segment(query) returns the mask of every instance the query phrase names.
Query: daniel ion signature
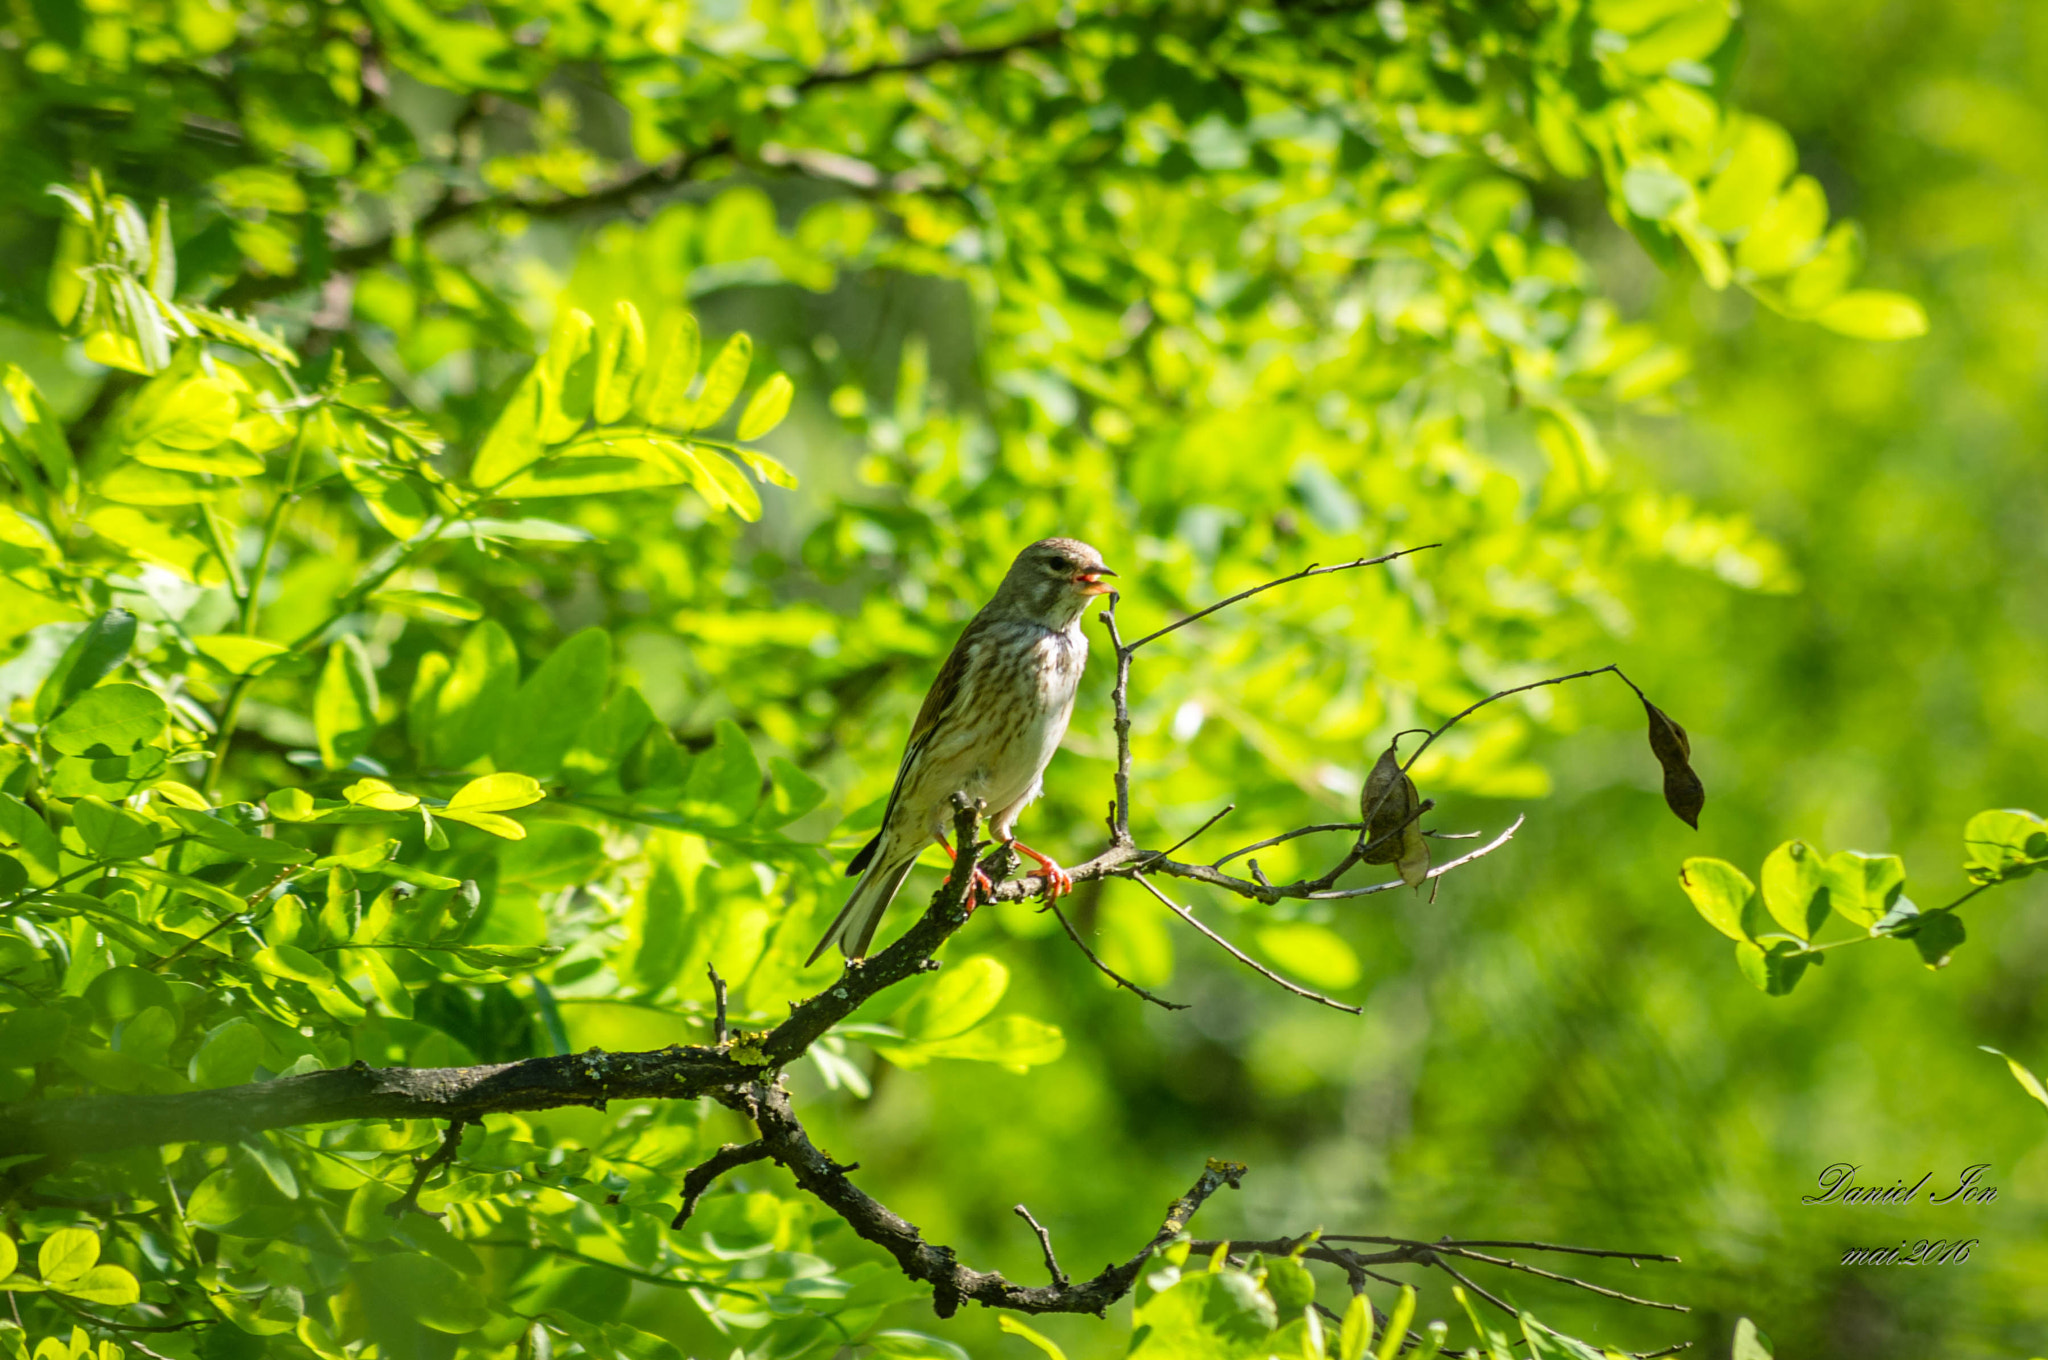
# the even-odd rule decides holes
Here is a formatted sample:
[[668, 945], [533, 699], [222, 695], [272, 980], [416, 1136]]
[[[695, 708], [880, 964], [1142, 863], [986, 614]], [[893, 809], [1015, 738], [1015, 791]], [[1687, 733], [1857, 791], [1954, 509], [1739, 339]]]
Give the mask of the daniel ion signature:
[[[1984, 1183], [1990, 1164], [1972, 1164], [1943, 1183], [1935, 1183], [1934, 1173], [1926, 1173], [1909, 1185], [1901, 1176], [1891, 1185], [1858, 1182], [1859, 1165], [1835, 1162], [1818, 1175], [1817, 1193], [1802, 1195], [1801, 1202], [1807, 1205], [1902, 1206], [1920, 1203], [1923, 1191], [1928, 1192], [1924, 1203], [1935, 1206], [1964, 1206], [1990, 1204], [1998, 1199], [1997, 1187]], [[1842, 1253], [1841, 1265], [1932, 1265], [1965, 1263], [1980, 1239], [1972, 1238], [1902, 1240], [1897, 1247], [1852, 1248]]]
[[[1852, 1179], [1861, 1167], [1845, 1163], [1834, 1163], [1819, 1174], [1819, 1194], [1801, 1196], [1801, 1202], [1810, 1205], [1834, 1203], [1868, 1205], [1904, 1205], [1913, 1203], [1934, 1176], [1930, 1172], [1908, 1187], [1900, 1177], [1892, 1187], [1859, 1185]], [[1990, 1164], [1973, 1164], [1960, 1173], [1956, 1187], [1944, 1193], [1931, 1194], [1927, 1202], [1936, 1205], [1989, 1203], [1997, 1198], [1997, 1188], [1980, 1184]]]

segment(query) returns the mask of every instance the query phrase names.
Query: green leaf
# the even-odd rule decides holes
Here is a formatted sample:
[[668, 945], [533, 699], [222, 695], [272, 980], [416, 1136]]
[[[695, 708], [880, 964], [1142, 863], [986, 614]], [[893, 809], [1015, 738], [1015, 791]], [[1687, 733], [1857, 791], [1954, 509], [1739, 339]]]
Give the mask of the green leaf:
[[259, 1203], [251, 1180], [252, 1169], [235, 1162], [209, 1173], [192, 1191], [186, 1202], [186, 1217], [193, 1225], [216, 1231], [228, 1229]]
[[538, 433], [542, 445], [553, 445], [568, 439], [584, 426], [593, 409], [598, 358], [592, 343], [595, 322], [585, 312], [571, 308], [559, 319], [541, 364], [548, 400], [542, 404]]
[[37, 724], [45, 723], [81, 692], [91, 689], [125, 660], [135, 638], [136, 618], [131, 612], [117, 608], [106, 611], [91, 621], [72, 641], [36, 692], [32, 715]]
[[18, 1264], [18, 1250], [12, 1238], [0, 1232], [0, 1280], [13, 1274]]
[[1695, 857], [1684, 860], [1680, 875], [1681, 883], [1689, 898], [1709, 924], [1733, 940], [1746, 941], [1748, 937], [1744, 927], [1745, 910], [1756, 895], [1756, 888], [1737, 867], [1719, 859]]
[[650, 838], [647, 852], [652, 865], [628, 921], [630, 939], [639, 942], [631, 963], [632, 979], [645, 990], [655, 993], [674, 981], [694, 942], [703, 934], [700, 912], [704, 909], [696, 888], [710, 855], [702, 837], [663, 831]]
[[1268, 1257], [1265, 1262], [1264, 1287], [1275, 1303], [1279, 1317], [1284, 1321], [1298, 1317], [1313, 1302], [1316, 1292], [1315, 1281], [1305, 1266], [1297, 1259]]
[[525, 499], [580, 497], [698, 482], [698, 460], [682, 445], [669, 439], [650, 436], [597, 434], [578, 440], [553, 457], [529, 468], [503, 486], [503, 495]]
[[993, 1063], [1017, 1073], [1056, 1061], [1065, 1053], [1065, 1038], [1060, 1028], [1025, 1015], [1004, 1015], [953, 1037], [928, 1040], [897, 1051], [883, 1051], [901, 1066], [911, 1066], [942, 1058]]
[[242, 898], [208, 881], [145, 864], [130, 864], [123, 867], [123, 875], [183, 891], [228, 912], [241, 912], [247, 905]]
[[324, 766], [330, 770], [342, 769], [367, 749], [376, 731], [379, 696], [375, 669], [359, 638], [346, 634], [331, 645], [315, 691], [312, 712]]
[[119, 1265], [104, 1264], [93, 1267], [55, 1291], [84, 1302], [113, 1307], [123, 1307], [137, 1303], [140, 1298], [139, 1283], [129, 1271]]
[[545, 795], [541, 784], [529, 775], [507, 772], [501, 772], [477, 778], [466, 784], [449, 799], [443, 811], [445, 816], [460, 811], [491, 812], [504, 811], [528, 806], [543, 799]]
[[85, 691], [44, 729], [44, 738], [53, 750], [75, 756], [125, 754], [162, 736], [169, 724], [169, 710], [162, 697], [140, 685], [119, 681]]
[[827, 795], [824, 785], [781, 756], [771, 756], [768, 766], [771, 782], [768, 793], [754, 814], [754, 824], [769, 829], [780, 828], [803, 817], [823, 803]]
[[1805, 842], [1794, 840], [1780, 845], [1766, 859], [1761, 872], [1761, 889], [1765, 906], [1772, 918], [1786, 930], [1804, 940], [1809, 939], [1827, 918], [1829, 906], [1822, 856]]
[[1973, 882], [1997, 882], [2023, 876], [2048, 863], [2048, 823], [2024, 809], [1990, 809], [1974, 815], [1964, 829], [1965, 867]]
[[1658, 161], [1634, 164], [1625, 173], [1622, 180], [1622, 194], [1631, 212], [1650, 221], [1667, 221], [1693, 202], [1694, 197], [1691, 183]]
[[794, 393], [793, 383], [784, 373], [776, 373], [761, 385], [744, 410], [737, 427], [736, 438], [743, 441], [757, 440], [772, 431], [787, 415]]
[[588, 628], [570, 637], [521, 685], [507, 708], [494, 746], [494, 760], [501, 768], [522, 771], [542, 779], [555, 776], [582, 726], [601, 710], [611, 670], [611, 641], [603, 628]]
[[1856, 290], [1840, 296], [1819, 311], [1815, 317], [1821, 325], [1842, 334], [1866, 340], [1891, 341], [1919, 337], [1928, 331], [1928, 321], [1925, 311], [1917, 301], [1903, 294], [1873, 290]]
[[688, 312], [679, 309], [668, 313], [659, 327], [636, 393], [636, 406], [652, 425], [675, 428], [683, 423], [688, 409], [688, 392], [696, 376], [701, 343], [697, 321]]
[[247, 862], [284, 865], [304, 863], [314, 858], [310, 851], [282, 840], [252, 834], [230, 824], [215, 814], [174, 806], [162, 809], [162, 815], [211, 846], [228, 852]]
[[188, 376], [188, 362], [181, 360], [178, 366], [155, 377], [138, 394], [123, 423], [122, 434], [132, 455], [155, 466], [180, 467], [178, 455], [202, 459], [186, 470], [207, 471], [202, 458], [226, 443], [240, 413], [234, 390], [222, 381], [201, 376]]
[[465, 597], [444, 592], [406, 589], [378, 591], [369, 598], [369, 604], [400, 612], [437, 614], [469, 621], [481, 619], [485, 610], [480, 604]]
[[868, 1334], [862, 1345], [877, 1357], [892, 1357], [898, 1360], [970, 1360], [969, 1353], [954, 1343], [909, 1330], [892, 1330]]
[[1895, 930], [1894, 934], [1911, 940], [1929, 969], [1939, 969], [1947, 966], [1955, 948], [1966, 940], [1966, 932], [1963, 922], [1953, 911], [1931, 911], [1922, 913], [1906, 925]]
[[1048, 1338], [1007, 1313], [1000, 1313], [997, 1318], [998, 1327], [1005, 1333], [1017, 1336], [1034, 1346], [1051, 1360], [1067, 1360], [1064, 1351]]
[[[1377, 1360], [1396, 1360], [1416, 1312], [1417, 1294], [1413, 1286], [1404, 1284], [1389, 1318], [1388, 1328], [1377, 1349]], [[1348, 1327], [1349, 1319], [1348, 1313], [1346, 1321]]]
[[1766, 208], [1737, 248], [1737, 265], [1754, 276], [1768, 278], [1783, 274], [1804, 263], [1816, 253], [1828, 217], [1825, 193], [1814, 178], [1802, 175], [1797, 178]]
[[2032, 1071], [2002, 1051], [1988, 1046], [1980, 1046], [1981, 1050], [2005, 1060], [2013, 1076], [2025, 1092], [2044, 1106], [2048, 1108], [2048, 1089]]
[[474, 1284], [443, 1261], [420, 1252], [399, 1252], [354, 1263], [348, 1268], [358, 1283], [366, 1311], [374, 1327], [386, 1328], [414, 1322], [436, 1331], [459, 1334], [473, 1331], [490, 1319], [490, 1311]]
[[1785, 282], [1785, 297], [1788, 308], [1796, 315], [1812, 315], [1843, 294], [1863, 263], [1863, 240], [1861, 231], [1854, 223], [1842, 222], [1831, 229], [1819, 254], [1795, 271]]
[[1903, 861], [1897, 855], [1878, 855], [1846, 850], [1829, 857], [1823, 864], [1823, 879], [1827, 887], [1832, 908], [1850, 922], [1867, 928], [1877, 926], [1900, 896], [1905, 876]]
[[258, 951], [248, 962], [262, 973], [319, 987], [331, 987], [335, 981], [334, 974], [319, 958], [298, 947], [290, 945], [277, 945]]
[[1778, 996], [1787, 994], [1792, 990], [1810, 962], [1820, 956], [1803, 953], [1798, 943], [1781, 940], [1775, 941], [1767, 948], [1747, 940], [1741, 940], [1736, 943], [1737, 964], [1744, 976], [1757, 988], [1769, 995]]
[[71, 809], [74, 824], [86, 846], [101, 858], [112, 860], [138, 858], [153, 851], [162, 833], [155, 822], [126, 808], [117, 808], [96, 797], [85, 797], [74, 802]]
[[18, 859], [32, 884], [47, 885], [59, 874], [60, 848], [58, 837], [40, 815], [15, 796], [0, 791], [0, 836], [18, 847]]
[[1009, 969], [992, 955], [982, 954], [969, 957], [942, 970], [896, 1013], [891, 1023], [911, 1041], [922, 1042], [959, 1035], [982, 1021], [999, 1003], [1009, 984]]
[[738, 332], [729, 338], [705, 373], [704, 382], [681, 427], [691, 431], [703, 430], [716, 423], [730, 407], [744, 384], [752, 354], [752, 340], [745, 332]]
[[1188, 1274], [1135, 1309], [1133, 1345], [1128, 1353], [1130, 1360], [1243, 1360], [1274, 1328], [1278, 1321], [1272, 1302], [1243, 1271]]
[[1738, 1320], [1734, 1333], [1730, 1360], [1773, 1360], [1773, 1351], [1768, 1338], [1756, 1328], [1747, 1317]]
[[541, 439], [542, 415], [550, 400], [545, 365], [536, 363], [521, 382], [485, 438], [469, 471], [468, 481], [480, 491], [491, 491], [503, 485], [545, 452]]
[[260, 1030], [247, 1018], [235, 1017], [214, 1028], [191, 1058], [188, 1069], [188, 1076], [198, 1088], [208, 1089], [245, 1084], [250, 1081], [265, 1051], [266, 1043]]
[[0, 1053], [6, 1053], [9, 1066], [28, 1066], [49, 1061], [57, 1055], [70, 1023], [63, 1010], [36, 1008], [0, 1013]]
[[761, 772], [746, 735], [732, 719], [722, 719], [715, 725], [713, 746], [698, 754], [690, 764], [682, 810], [686, 816], [714, 825], [737, 826], [750, 819], [761, 796]]
[[1364, 1360], [1374, 1336], [1373, 1313], [1365, 1294], [1354, 1294], [1344, 1313], [1338, 1340], [1337, 1360]]
[[236, 676], [253, 676], [263, 674], [282, 657], [290, 655], [289, 650], [281, 644], [264, 639], [231, 634], [194, 637], [191, 641], [195, 650], [229, 674]]
[[296, 1330], [304, 1315], [303, 1297], [297, 1288], [289, 1286], [273, 1286], [252, 1299], [223, 1290], [211, 1295], [211, 1302], [243, 1333], [254, 1336], [281, 1335]]
[[482, 621], [465, 636], [448, 677], [437, 694], [435, 723], [427, 741], [429, 763], [454, 770], [467, 766], [493, 749], [506, 710], [519, 686], [519, 663], [516, 649], [507, 631], [495, 620]]
[[65, 488], [72, 482], [73, 470], [69, 446], [63, 434], [61, 421], [26, 372], [17, 365], [10, 363], [0, 369], [0, 390], [4, 390], [12, 401], [18, 426], [11, 437], [27, 447], [52, 487]]
[[640, 314], [630, 301], [619, 300], [600, 337], [595, 386], [594, 416], [601, 425], [622, 421], [630, 411], [635, 383], [646, 362], [647, 338]]
[[87, 1228], [60, 1228], [41, 1242], [38, 1257], [38, 1271], [44, 1283], [54, 1288], [61, 1288], [84, 1277], [97, 1261], [101, 1250], [101, 1244], [96, 1234]]

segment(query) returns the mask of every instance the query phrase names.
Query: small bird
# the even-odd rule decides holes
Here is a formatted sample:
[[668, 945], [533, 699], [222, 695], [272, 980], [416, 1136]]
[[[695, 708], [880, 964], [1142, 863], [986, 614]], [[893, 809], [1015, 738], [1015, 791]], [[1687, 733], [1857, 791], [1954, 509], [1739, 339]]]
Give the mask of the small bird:
[[[808, 967], [835, 941], [850, 960], [864, 958], [883, 912], [896, 895], [925, 846], [935, 840], [951, 857], [955, 854], [944, 835], [956, 791], [987, 802], [993, 836], [1039, 863], [1051, 897], [1072, 890], [1072, 881], [1051, 858], [1013, 839], [1016, 816], [1041, 793], [1042, 775], [1067, 728], [1089, 648], [1080, 623], [1090, 599], [1113, 590], [1102, 578], [1115, 576], [1092, 546], [1070, 538], [1047, 538], [1021, 550], [989, 603], [970, 621], [947, 658], [918, 713], [884, 815], [882, 828], [851, 862], [847, 875], [862, 875], [852, 895], [809, 958]], [[992, 888], [977, 869], [976, 892]]]

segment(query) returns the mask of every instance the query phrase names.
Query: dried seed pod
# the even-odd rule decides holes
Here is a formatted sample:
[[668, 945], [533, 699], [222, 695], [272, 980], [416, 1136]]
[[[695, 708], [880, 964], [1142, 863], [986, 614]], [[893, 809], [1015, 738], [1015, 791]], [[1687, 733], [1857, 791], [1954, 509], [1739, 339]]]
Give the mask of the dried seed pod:
[[1417, 887], [1426, 877], [1430, 862], [1427, 843], [1422, 834], [1417, 813], [1420, 806], [1419, 792], [1400, 764], [1396, 746], [1390, 745], [1369, 773], [1361, 793], [1361, 821], [1366, 823], [1365, 842], [1370, 847], [1363, 856], [1365, 863], [1397, 865], [1405, 884]]
[[1643, 702], [1648, 715], [1650, 748], [1664, 772], [1664, 795], [1668, 806], [1682, 820], [1695, 829], [1705, 801], [1704, 786], [1689, 762], [1690, 748], [1689, 739], [1683, 727], [1645, 698]]

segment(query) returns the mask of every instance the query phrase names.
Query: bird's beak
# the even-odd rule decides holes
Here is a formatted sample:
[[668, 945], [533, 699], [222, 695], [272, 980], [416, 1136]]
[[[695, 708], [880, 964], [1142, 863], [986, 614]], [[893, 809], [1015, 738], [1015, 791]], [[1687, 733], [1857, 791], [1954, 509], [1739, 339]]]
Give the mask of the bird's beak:
[[1094, 596], [1109, 593], [1114, 590], [1113, 586], [1103, 581], [1103, 577], [1113, 577], [1118, 574], [1104, 566], [1099, 566], [1078, 574], [1074, 579], [1083, 596]]

